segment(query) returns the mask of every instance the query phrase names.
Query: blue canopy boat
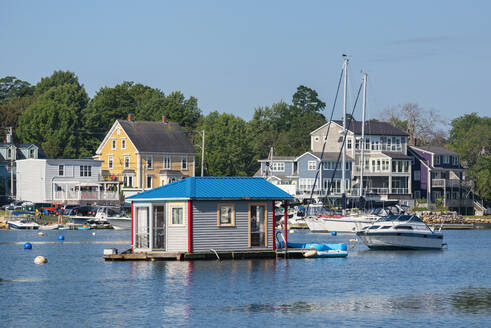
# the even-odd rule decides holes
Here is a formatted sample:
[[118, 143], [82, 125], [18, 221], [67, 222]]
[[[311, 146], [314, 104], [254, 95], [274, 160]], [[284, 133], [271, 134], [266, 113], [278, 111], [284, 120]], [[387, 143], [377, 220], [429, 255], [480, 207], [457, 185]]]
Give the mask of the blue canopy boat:
[[[306, 243], [295, 243], [287, 242], [288, 248], [302, 249], [311, 250], [311, 252], [307, 252], [303, 255], [306, 257], [324, 258], [347, 257], [348, 253], [347, 246], [345, 243], [332, 244]], [[284, 243], [282, 240], [280, 243], [280, 248], [284, 248]]]

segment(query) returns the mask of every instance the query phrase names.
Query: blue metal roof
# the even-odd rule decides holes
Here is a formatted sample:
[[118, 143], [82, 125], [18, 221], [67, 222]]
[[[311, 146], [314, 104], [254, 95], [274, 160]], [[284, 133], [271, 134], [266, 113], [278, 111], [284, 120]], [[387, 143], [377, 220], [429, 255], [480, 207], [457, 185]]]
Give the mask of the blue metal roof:
[[128, 200], [138, 200], [176, 198], [220, 200], [235, 200], [242, 199], [265, 200], [285, 200], [294, 199], [292, 196], [276, 186], [262, 178], [254, 177], [191, 177], [163, 186], [156, 188], [128, 197]]

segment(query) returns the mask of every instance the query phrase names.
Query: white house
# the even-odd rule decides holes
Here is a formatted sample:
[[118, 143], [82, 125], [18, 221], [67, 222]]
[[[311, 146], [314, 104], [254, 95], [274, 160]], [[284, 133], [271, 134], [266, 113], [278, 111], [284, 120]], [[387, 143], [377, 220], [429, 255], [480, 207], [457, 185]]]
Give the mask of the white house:
[[115, 181], [103, 181], [101, 173], [101, 167], [102, 161], [87, 159], [25, 159], [16, 161], [17, 169], [16, 176], [17, 196], [17, 200], [41, 203], [46, 202], [60, 204], [70, 204], [119, 203], [119, 182]]

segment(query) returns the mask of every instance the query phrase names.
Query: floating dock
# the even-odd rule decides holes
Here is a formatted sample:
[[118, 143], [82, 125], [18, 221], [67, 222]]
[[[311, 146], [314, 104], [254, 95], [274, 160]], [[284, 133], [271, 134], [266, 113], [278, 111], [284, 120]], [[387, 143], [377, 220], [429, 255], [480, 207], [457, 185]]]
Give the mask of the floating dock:
[[169, 252], [159, 251], [139, 252], [135, 253], [130, 249], [119, 254], [104, 254], [104, 260], [107, 261], [183, 261], [206, 260], [231, 260], [254, 259], [294, 258], [305, 258], [305, 254], [311, 250], [303, 249], [289, 249], [285, 253], [285, 249], [275, 250], [247, 250], [225, 251], [212, 251], [214, 250], [198, 252]]

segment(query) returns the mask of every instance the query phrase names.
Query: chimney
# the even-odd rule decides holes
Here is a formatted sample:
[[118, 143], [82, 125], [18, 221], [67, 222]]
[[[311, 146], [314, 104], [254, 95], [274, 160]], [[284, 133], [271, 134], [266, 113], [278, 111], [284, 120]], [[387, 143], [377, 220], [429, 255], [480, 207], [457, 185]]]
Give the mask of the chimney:
[[163, 123], [167, 123], [167, 119], [166, 115], [162, 115], [162, 121]]
[[128, 113], [128, 121], [133, 121], [134, 119], [134, 117], [132, 113]]

